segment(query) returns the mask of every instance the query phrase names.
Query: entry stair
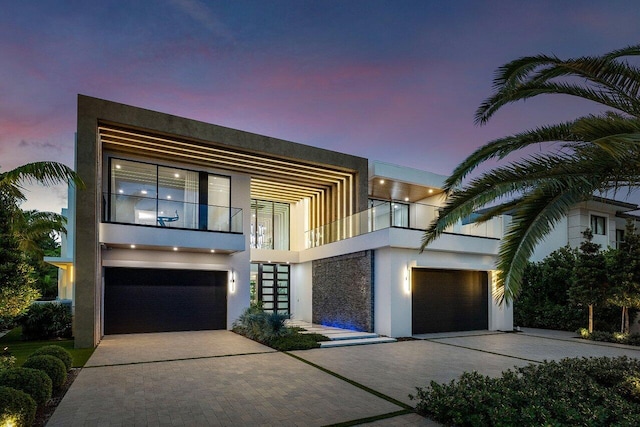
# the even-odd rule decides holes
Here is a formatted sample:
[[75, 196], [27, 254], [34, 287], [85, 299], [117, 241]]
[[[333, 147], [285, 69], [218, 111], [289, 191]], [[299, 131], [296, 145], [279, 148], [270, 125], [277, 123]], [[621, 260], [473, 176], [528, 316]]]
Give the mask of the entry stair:
[[321, 348], [362, 345], [387, 343], [392, 342], [396, 342], [396, 338], [382, 337], [375, 333], [360, 332], [341, 328], [319, 325], [299, 320], [291, 319], [286, 321], [287, 326], [294, 327], [299, 327], [305, 329], [300, 333], [317, 333], [328, 337], [330, 341], [320, 342]]

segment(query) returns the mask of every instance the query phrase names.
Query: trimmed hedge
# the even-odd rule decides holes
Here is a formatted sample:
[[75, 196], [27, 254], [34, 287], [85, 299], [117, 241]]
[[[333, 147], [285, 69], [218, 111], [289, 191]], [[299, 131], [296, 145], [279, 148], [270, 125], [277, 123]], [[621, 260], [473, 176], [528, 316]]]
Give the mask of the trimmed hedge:
[[5, 426], [28, 427], [34, 424], [37, 406], [33, 398], [25, 392], [9, 387], [0, 386], [0, 425]]
[[51, 398], [52, 392], [52, 382], [48, 375], [42, 371], [35, 369], [18, 367], [8, 369], [4, 371], [0, 372], [0, 386], [10, 387], [24, 392], [30, 395], [38, 405], [43, 405]]
[[62, 347], [58, 345], [49, 345], [41, 347], [32, 353], [30, 357], [33, 356], [48, 355], [56, 357], [61, 360], [64, 364], [67, 371], [72, 368], [73, 360], [72, 355], [67, 350]]
[[607, 342], [630, 345], [636, 346], [640, 346], [640, 334], [636, 333], [628, 334], [617, 332], [609, 333], [611, 332], [594, 331], [590, 334], [586, 328], [580, 328], [577, 332], [582, 338], [594, 341]]
[[433, 381], [428, 388], [417, 388], [417, 394], [410, 398], [418, 400], [417, 411], [443, 424], [461, 426], [496, 425], [538, 426], [543, 425], [602, 425], [635, 426], [640, 425], [640, 404], [636, 397], [640, 395], [638, 380], [640, 373], [640, 360], [623, 357], [617, 358], [578, 358], [534, 364], [506, 371], [498, 378], [492, 378], [473, 372], [464, 374], [458, 379], [442, 385]]
[[49, 376], [52, 382], [53, 389], [58, 389], [63, 385], [67, 377], [67, 370], [64, 363], [61, 360], [54, 356], [48, 355], [37, 355], [35, 356], [31, 356], [23, 363], [22, 367], [36, 369], [40, 370]]

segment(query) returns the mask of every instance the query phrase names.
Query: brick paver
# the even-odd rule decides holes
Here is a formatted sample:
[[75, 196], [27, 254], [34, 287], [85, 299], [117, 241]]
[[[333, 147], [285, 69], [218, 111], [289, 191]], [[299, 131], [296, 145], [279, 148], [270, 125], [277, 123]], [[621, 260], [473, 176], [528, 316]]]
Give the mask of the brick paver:
[[[105, 338], [78, 377], [49, 422], [50, 426], [178, 425], [183, 426], [226, 425], [291, 425], [312, 426], [351, 421], [398, 411], [401, 407], [311, 365], [227, 331], [204, 331], [198, 332], [111, 336]], [[449, 382], [464, 372], [475, 370], [483, 374], [497, 376], [506, 369], [538, 361], [580, 356], [621, 356], [640, 357], [640, 348], [576, 341], [570, 334], [526, 330], [520, 334], [504, 333], [457, 335], [441, 334], [428, 340], [407, 341], [385, 344], [291, 352], [298, 357], [407, 404], [416, 404], [407, 397], [418, 386], [427, 386], [430, 381]], [[439, 425], [416, 414], [406, 414], [368, 424], [382, 426]]]

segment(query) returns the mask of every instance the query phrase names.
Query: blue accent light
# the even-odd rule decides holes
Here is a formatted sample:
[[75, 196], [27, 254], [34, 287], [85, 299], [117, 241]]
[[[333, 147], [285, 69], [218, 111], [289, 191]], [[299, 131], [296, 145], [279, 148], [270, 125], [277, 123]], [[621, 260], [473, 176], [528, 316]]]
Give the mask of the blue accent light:
[[357, 327], [354, 323], [348, 320], [334, 320], [323, 318], [325, 319], [321, 319], [320, 323], [322, 326], [333, 327], [350, 330], [360, 332], [362, 332], [361, 328]]

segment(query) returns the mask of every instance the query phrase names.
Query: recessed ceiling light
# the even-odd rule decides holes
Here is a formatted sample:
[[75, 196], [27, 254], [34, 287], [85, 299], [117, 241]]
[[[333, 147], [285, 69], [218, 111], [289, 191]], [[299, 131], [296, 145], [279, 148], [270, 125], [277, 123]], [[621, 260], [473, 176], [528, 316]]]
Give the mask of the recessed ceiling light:
[[173, 247], [173, 250], [176, 251], [179, 249], [177, 247]]
[[384, 179], [380, 179], [379, 183], [382, 184], [386, 183], [385, 182], [385, 180]]
[[167, 195], [167, 199], [171, 199], [171, 195]]
[[116, 169], [121, 169], [121, 165], [117, 164], [115, 165]]
[[131, 249], [135, 249], [137, 247], [133, 244], [131, 244], [130, 247]]
[[145, 194], [146, 196], [147, 192], [146, 190], [145, 190], [141, 190], [141, 194]]
[[124, 191], [123, 189], [119, 189], [118, 191], [121, 195], [122, 193], [123, 195]]
[[409, 197], [405, 197], [404, 200], [405, 201], [409, 202], [408, 201], [410, 200]]
[[210, 251], [211, 253], [215, 253], [215, 249], [211, 249]]
[[179, 178], [180, 176], [177, 172], [176, 174], [175, 172], [174, 177]]
[[434, 190], [433, 189], [429, 189], [428, 191], [430, 194], [433, 193]]

